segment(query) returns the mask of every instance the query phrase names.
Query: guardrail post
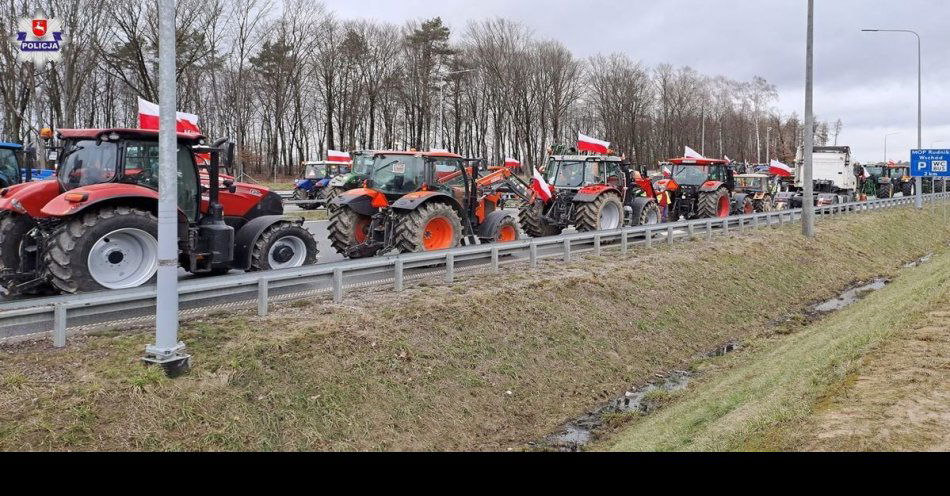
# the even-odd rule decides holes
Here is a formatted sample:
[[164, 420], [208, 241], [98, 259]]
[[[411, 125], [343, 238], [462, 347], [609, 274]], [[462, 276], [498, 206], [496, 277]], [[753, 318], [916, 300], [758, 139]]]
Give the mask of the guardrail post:
[[694, 223], [690, 222], [689, 221], [687, 229], [688, 239], [691, 240], [693, 239], [695, 232]]
[[779, 225], [780, 227], [784, 225], [784, 214], [780, 212], [778, 215]]
[[498, 273], [499, 269], [499, 250], [496, 244], [495, 246], [492, 246], [491, 253], [491, 268], [493, 273]]
[[628, 252], [628, 232], [625, 230], [621, 230], [621, 254], [627, 254]]
[[601, 236], [599, 235], [595, 235], [594, 238], [594, 255], [596, 256], [600, 256], [601, 254]]
[[721, 221], [722, 225], [722, 230], [724, 235], [728, 235], [729, 233], [729, 228], [728, 219], [724, 219]]
[[563, 242], [563, 247], [564, 253], [563, 258], [564, 262], [571, 262], [571, 244], [569, 239], [565, 239]]
[[653, 232], [651, 228], [647, 228], [645, 232], [645, 237], [646, 247], [648, 248], [652, 248], [652, 244]]
[[712, 229], [712, 219], [707, 219], [705, 224], [706, 236], [707, 241], [712, 241], [713, 232]]
[[445, 262], [446, 266], [445, 281], [448, 285], [454, 283], [454, 254], [449, 251], [446, 255], [446, 260]]
[[538, 265], [538, 259], [537, 246], [535, 242], [531, 241], [529, 248], [530, 266], [535, 269]]
[[333, 269], [333, 303], [342, 303], [343, 297], [343, 274], [341, 268], [338, 267]]
[[258, 316], [263, 317], [267, 316], [268, 312], [269, 281], [265, 278], [258, 279]]
[[739, 231], [740, 235], [745, 233], [745, 218], [740, 216], [739, 221]]
[[397, 258], [394, 264], [394, 291], [399, 292], [403, 291], [404, 287], [404, 263], [401, 258]]
[[671, 246], [673, 245], [674, 241], [674, 231], [672, 226], [668, 226], [667, 229], [667, 244]]
[[759, 227], [759, 215], [757, 214], [752, 217], [752, 226], [753, 230], [757, 230]]
[[53, 346], [56, 348], [62, 348], [66, 346], [67, 309], [64, 303], [58, 303], [54, 305], [54, 318], [53, 341]]

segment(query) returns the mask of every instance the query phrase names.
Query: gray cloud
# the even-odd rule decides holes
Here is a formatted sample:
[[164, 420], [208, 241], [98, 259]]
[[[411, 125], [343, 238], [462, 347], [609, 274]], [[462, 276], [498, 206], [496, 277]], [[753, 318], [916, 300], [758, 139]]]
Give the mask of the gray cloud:
[[[781, 97], [777, 107], [783, 114], [804, 113], [805, 0], [638, 0], [634, 1], [510, 0], [327, 0], [326, 4], [342, 18], [371, 18], [400, 24], [408, 19], [440, 16], [459, 34], [468, 21], [500, 16], [524, 23], [539, 37], [558, 39], [581, 58], [597, 53], [623, 52], [650, 65], [661, 63], [690, 66], [708, 75], [720, 74], [746, 81], [759, 74], [778, 86]], [[820, 118], [833, 121], [840, 117], [846, 125], [838, 143], [852, 145], [859, 161], [878, 160], [883, 156], [883, 133], [902, 132], [889, 140], [889, 157], [905, 160], [916, 143], [916, 43], [912, 35], [892, 33], [860, 33], [860, 28], [915, 29], [923, 38], [924, 70], [924, 147], [937, 140], [947, 140], [937, 146], [950, 147], [950, 93], [942, 82], [950, 80], [950, 31], [947, 26], [950, 4], [942, 0], [816, 0], [816, 74], [815, 111]]]

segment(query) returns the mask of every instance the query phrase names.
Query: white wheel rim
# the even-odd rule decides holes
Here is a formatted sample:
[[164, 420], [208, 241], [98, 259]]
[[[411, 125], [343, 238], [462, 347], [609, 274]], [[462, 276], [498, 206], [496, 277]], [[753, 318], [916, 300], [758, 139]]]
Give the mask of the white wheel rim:
[[87, 258], [87, 265], [90, 276], [100, 285], [108, 289], [120, 289], [137, 287], [147, 282], [158, 271], [157, 240], [148, 232], [134, 228], [124, 228], [109, 233], [98, 240], [91, 249]]
[[[268, 262], [271, 269], [293, 268], [302, 266], [306, 258], [307, 252], [305, 241], [296, 236], [286, 236], [277, 240], [271, 247], [268, 254]], [[291, 249], [292, 255], [288, 258], [286, 258], [287, 249]]]
[[608, 202], [603, 207], [600, 214], [600, 229], [605, 230], [617, 229], [620, 225], [620, 209], [614, 202]]
[[645, 225], [652, 225], [659, 224], [660, 219], [659, 217], [659, 213], [656, 209], [648, 208], [647, 216], [645, 220]]

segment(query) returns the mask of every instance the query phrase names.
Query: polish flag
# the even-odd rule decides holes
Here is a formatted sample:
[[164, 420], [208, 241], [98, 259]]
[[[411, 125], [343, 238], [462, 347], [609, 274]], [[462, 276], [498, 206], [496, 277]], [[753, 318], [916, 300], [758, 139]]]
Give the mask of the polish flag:
[[341, 151], [333, 150], [328, 150], [327, 155], [327, 161], [332, 162], [351, 162], [351, 158], [349, 153]]
[[699, 159], [705, 159], [706, 157], [687, 146], [685, 148], [684, 154], [684, 158]]
[[546, 204], [553, 196], [552, 190], [550, 186], [543, 177], [541, 173], [535, 168], [531, 183], [531, 187]]
[[517, 168], [521, 166], [521, 162], [513, 158], [507, 157], [509, 158], [505, 158], [504, 166], [510, 168]]
[[610, 143], [605, 141], [598, 140], [578, 132], [577, 150], [582, 151], [589, 151], [597, 153], [606, 154], [609, 152]]
[[769, 173], [774, 175], [782, 177], [792, 177], [792, 169], [786, 165], [778, 161], [773, 159], [770, 163]]
[[869, 172], [866, 168], [862, 166], [862, 172], [863, 170], [862, 177], [865, 179], [867, 179], [871, 177], [870, 173]]
[[663, 176], [668, 178], [671, 177], [672, 173], [670, 169], [666, 166], [663, 166], [662, 170]]
[[727, 162], [732, 163], [732, 159], [731, 159], [727, 156], [724, 155], [724, 158]]
[[[142, 129], [159, 129], [159, 105], [140, 98], [138, 100], [139, 127]], [[180, 112], [176, 112], [176, 130], [181, 133], [196, 134], [201, 134], [198, 124], [198, 117], [194, 114]]]

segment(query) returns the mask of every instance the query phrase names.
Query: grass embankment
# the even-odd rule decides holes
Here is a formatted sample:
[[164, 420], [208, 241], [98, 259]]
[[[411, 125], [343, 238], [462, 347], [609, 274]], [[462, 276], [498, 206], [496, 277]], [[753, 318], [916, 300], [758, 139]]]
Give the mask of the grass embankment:
[[915, 450], [947, 444], [950, 434], [950, 379], [946, 374], [950, 314], [933, 310], [946, 307], [950, 294], [950, 254], [944, 253], [925, 265], [902, 273], [891, 285], [831, 316], [801, 328], [798, 332], [754, 340], [741, 354], [717, 360], [701, 380], [682, 391], [679, 398], [655, 414], [639, 420], [600, 446], [613, 450], [856, 450]]
[[815, 300], [827, 298], [854, 281], [896, 272], [903, 261], [941, 250], [950, 238], [941, 213], [899, 209], [820, 221], [816, 241], [802, 242], [796, 225], [708, 243], [698, 241], [622, 257], [611, 251], [567, 265], [547, 260], [536, 272], [520, 268], [497, 275], [468, 276], [452, 286], [418, 286], [400, 294], [370, 293], [345, 305], [303, 301], [281, 306], [264, 320], [244, 313], [183, 322], [183, 337], [196, 361], [189, 376], [171, 380], [136, 360], [151, 337], [147, 332], [110, 332], [72, 339], [65, 350], [51, 350], [46, 342], [3, 348], [0, 360], [0, 450], [46, 449], [403, 450], [486, 450], [519, 447], [556, 429], [561, 423], [634, 384], [643, 384], [654, 374], [687, 364], [695, 355], [729, 340], [762, 334], [776, 317], [799, 311]]

